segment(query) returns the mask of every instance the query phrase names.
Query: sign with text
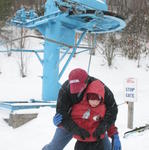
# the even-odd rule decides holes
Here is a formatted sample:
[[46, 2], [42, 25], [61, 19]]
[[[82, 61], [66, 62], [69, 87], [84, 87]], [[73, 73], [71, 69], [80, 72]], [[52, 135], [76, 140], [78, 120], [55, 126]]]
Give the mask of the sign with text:
[[125, 101], [129, 102], [133, 102], [137, 101], [137, 80], [134, 78], [127, 78], [124, 83], [124, 95]]

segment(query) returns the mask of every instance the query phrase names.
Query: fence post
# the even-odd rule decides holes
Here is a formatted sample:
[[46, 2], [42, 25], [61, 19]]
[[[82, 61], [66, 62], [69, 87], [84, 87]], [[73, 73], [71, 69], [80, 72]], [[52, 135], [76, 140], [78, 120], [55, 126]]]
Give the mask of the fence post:
[[127, 127], [131, 129], [133, 129], [133, 123], [134, 109], [134, 102], [128, 102], [128, 123]]

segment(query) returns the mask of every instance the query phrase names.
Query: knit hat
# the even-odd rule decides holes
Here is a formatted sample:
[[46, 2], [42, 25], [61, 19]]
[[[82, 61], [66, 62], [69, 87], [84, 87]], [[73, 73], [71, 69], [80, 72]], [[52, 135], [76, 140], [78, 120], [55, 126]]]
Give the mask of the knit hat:
[[74, 94], [82, 92], [86, 87], [86, 83], [88, 76], [87, 72], [84, 70], [80, 68], [78, 68], [73, 70], [72, 70], [69, 75], [70, 92], [72, 94]]
[[101, 102], [102, 98], [100, 95], [93, 93], [87, 93], [87, 100], [100, 100]]

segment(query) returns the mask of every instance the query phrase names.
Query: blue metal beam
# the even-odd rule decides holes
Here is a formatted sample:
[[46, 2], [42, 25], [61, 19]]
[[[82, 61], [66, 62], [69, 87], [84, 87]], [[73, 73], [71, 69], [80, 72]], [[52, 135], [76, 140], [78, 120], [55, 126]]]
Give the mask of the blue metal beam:
[[53, 20], [61, 14], [61, 12], [59, 11], [55, 11], [57, 12], [51, 12], [53, 13], [43, 16], [41, 16], [37, 18], [29, 20], [23, 21], [18, 20], [15, 18], [12, 19], [10, 23], [13, 25], [15, 25], [19, 27], [34, 28], [40, 25], [46, 24], [47, 23], [51, 20]]
[[62, 76], [64, 72], [70, 61], [74, 55], [77, 49], [77, 48], [79, 45], [82, 39], [85, 35], [87, 31], [85, 31], [81, 34], [80, 38], [77, 43], [76, 47], [74, 47], [72, 52], [65, 64], [62, 69], [60, 73], [59, 74], [59, 81]]
[[68, 53], [70, 49], [71, 48], [67, 48], [67, 49], [60, 59], [59, 62], [61, 62], [64, 58], [66, 55], [67, 53], [68, 55]]
[[56, 103], [55, 101], [46, 102], [40, 101], [28, 102], [30, 101], [17, 101], [9, 102], [11, 101], [8, 101], [4, 102], [0, 102], [0, 109], [10, 110], [11, 112], [11, 113], [17, 110], [28, 109], [37, 109], [37, 108], [50, 106], [51, 107], [55, 107]]
[[38, 53], [39, 52], [34, 51], [36, 52], [34, 52], [41, 64], [42, 65], [43, 65], [43, 61]]

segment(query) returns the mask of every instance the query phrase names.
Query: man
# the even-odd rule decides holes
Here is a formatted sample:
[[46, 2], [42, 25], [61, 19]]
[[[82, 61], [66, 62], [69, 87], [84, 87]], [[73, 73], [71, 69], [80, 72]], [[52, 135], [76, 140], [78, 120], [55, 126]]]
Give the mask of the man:
[[[89, 136], [89, 133], [84, 129], [79, 127], [72, 119], [70, 114], [71, 108], [73, 105], [79, 103], [82, 99], [86, 89], [89, 84], [97, 79], [88, 75], [86, 71], [82, 69], [78, 68], [73, 70], [72, 70], [69, 75], [69, 80], [65, 81], [60, 90], [58, 96], [57, 106], [56, 109], [58, 114], [55, 116], [54, 121], [57, 125], [61, 122], [60, 125], [65, 128], [57, 128], [53, 139], [52, 142], [44, 147], [43, 150], [62, 150], [67, 144], [71, 139], [74, 134], [79, 136], [85, 139]], [[101, 123], [100, 124], [99, 128], [97, 130], [96, 129], [94, 134], [96, 138], [98, 138], [110, 128], [110, 126], [114, 124], [117, 116], [118, 109], [113, 95], [109, 88], [105, 85], [104, 86], [104, 92], [105, 90], [104, 97], [104, 102], [106, 107], [106, 111], [105, 116]], [[113, 143], [117, 143], [113, 146], [115, 147], [116, 146], [117, 147], [113, 150], [121, 150], [120, 142], [119, 139], [118, 134], [117, 134], [113, 136]], [[105, 147], [105, 150], [111, 150], [111, 146], [110, 141], [109, 141], [107, 136], [106, 135], [104, 139], [103, 139]]]

